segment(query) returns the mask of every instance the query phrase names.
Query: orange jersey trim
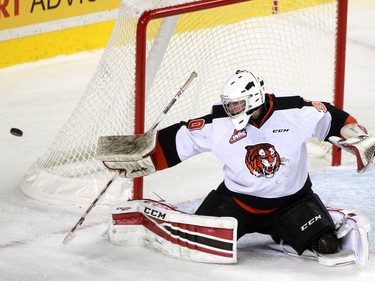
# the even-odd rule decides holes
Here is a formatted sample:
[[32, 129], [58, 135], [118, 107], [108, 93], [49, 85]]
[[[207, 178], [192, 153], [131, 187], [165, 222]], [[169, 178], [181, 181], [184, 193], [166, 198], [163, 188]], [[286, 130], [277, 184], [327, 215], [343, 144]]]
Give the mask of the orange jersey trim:
[[351, 124], [355, 123], [359, 123], [357, 121], [353, 116], [349, 115], [347, 119], [346, 118], [344, 126], [345, 125]]
[[232, 196], [232, 197], [237, 204], [244, 209], [249, 212], [255, 214], [268, 214], [273, 212], [279, 208], [270, 209], [266, 210], [262, 210], [254, 208], [242, 202], [236, 198]]
[[269, 96], [269, 108], [267, 110], [259, 123], [259, 124], [253, 120], [251, 119], [250, 118], [250, 123], [257, 128], [260, 128], [266, 121], [269, 117], [270, 115], [273, 111], [274, 104], [274, 100], [272, 96], [267, 94], [265, 94]]
[[168, 165], [165, 156], [161, 147], [158, 141], [157, 140], [155, 150], [151, 156], [152, 159], [154, 164], [157, 171], [162, 170], [168, 168]]

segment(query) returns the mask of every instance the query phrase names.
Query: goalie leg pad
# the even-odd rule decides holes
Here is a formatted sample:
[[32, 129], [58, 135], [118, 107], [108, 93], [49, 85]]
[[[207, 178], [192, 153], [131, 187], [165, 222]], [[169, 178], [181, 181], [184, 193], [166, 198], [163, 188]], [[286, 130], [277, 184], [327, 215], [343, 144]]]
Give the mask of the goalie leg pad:
[[354, 211], [335, 208], [327, 207], [328, 211], [334, 222], [336, 227], [336, 236], [342, 240], [342, 249], [354, 253], [354, 262], [358, 265], [363, 265], [367, 264], [369, 257], [369, 253], [368, 234], [371, 229], [371, 224], [369, 219], [364, 215]]
[[151, 200], [135, 200], [116, 205], [111, 206], [111, 214], [108, 234], [111, 242], [117, 245], [142, 245], [156, 250], [168, 256], [189, 261], [211, 263], [237, 263], [237, 220], [227, 217], [213, 217], [193, 215], [183, 213], [167, 205]]

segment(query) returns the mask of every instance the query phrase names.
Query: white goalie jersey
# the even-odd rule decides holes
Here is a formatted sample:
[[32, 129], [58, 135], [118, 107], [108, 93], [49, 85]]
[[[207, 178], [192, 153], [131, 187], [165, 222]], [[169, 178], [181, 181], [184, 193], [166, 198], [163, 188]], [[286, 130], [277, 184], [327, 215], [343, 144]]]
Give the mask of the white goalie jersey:
[[266, 94], [266, 112], [260, 118], [253, 120], [241, 131], [236, 131], [229, 118], [224, 111], [221, 104], [214, 105], [211, 114], [185, 122], [173, 125], [160, 131], [159, 133], [157, 150], [154, 157], [157, 169], [161, 169], [175, 165], [199, 153], [210, 151], [223, 161], [224, 184], [232, 193], [252, 196], [254, 207], [261, 209], [279, 207], [276, 205], [288, 203], [279, 198], [289, 198], [305, 189], [311, 188], [308, 177], [308, 157], [306, 142], [311, 138], [327, 141], [329, 136], [339, 136], [341, 128], [348, 122], [355, 122], [355, 119], [345, 112], [340, 110], [325, 102], [309, 102], [298, 96], [281, 97], [274, 95]]

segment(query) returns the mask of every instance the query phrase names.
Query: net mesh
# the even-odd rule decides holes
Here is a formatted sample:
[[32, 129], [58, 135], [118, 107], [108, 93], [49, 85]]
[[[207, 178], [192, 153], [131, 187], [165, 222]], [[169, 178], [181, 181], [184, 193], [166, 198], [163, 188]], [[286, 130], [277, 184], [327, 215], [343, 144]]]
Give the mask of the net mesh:
[[[311, 0], [276, 1], [254, 0], [242, 3], [190, 13], [181, 12], [180, 16], [152, 20], [148, 23], [146, 50], [148, 82], [147, 86], [145, 128], [149, 128], [193, 70], [199, 75], [185, 94], [162, 121], [159, 128], [177, 122], [209, 113], [213, 103], [220, 101], [220, 96], [224, 83], [238, 69], [248, 69], [264, 79], [266, 92], [276, 92], [295, 93], [312, 100], [333, 101], [335, 73], [335, 60], [337, 21], [337, 1]], [[136, 39], [138, 18], [144, 9], [163, 8], [162, 1], [157, 2], [160, 7], [155, 7], [155, 1], [144, 0], [141, 8], [132, 1], [123, 1], [112, 35], [95, 72], [77, 107], [46, 153], [42, 155], [26, 174], [22, 189], [30, 197], [49, 202], [90, 202], [112, 175], [94, 158], [98, 136], [134, 134]], [[104, 203], [131, 196], [132, 181], [121, 179], [106, 193]], [[163, 38], [164, 24], [178, 19], [172, 27], [173, 33]], [[160, 47], [158, 42], [167, 43], [165, 47]]]

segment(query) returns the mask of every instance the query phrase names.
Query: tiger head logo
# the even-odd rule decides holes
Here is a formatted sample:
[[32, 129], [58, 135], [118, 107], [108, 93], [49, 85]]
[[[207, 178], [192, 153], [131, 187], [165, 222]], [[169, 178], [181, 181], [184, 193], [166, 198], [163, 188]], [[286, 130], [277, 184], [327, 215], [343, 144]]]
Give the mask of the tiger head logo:
[[281, 160], [280, 156], [273, 145], [268, 143], [262, 143], [254, 145], [249, 145], [244, 148], [247, 150], [245, 161], [246, 165], [250, 172], [252, 174], [258, 177], [272, 178], [279, 169], [281, 164]]

